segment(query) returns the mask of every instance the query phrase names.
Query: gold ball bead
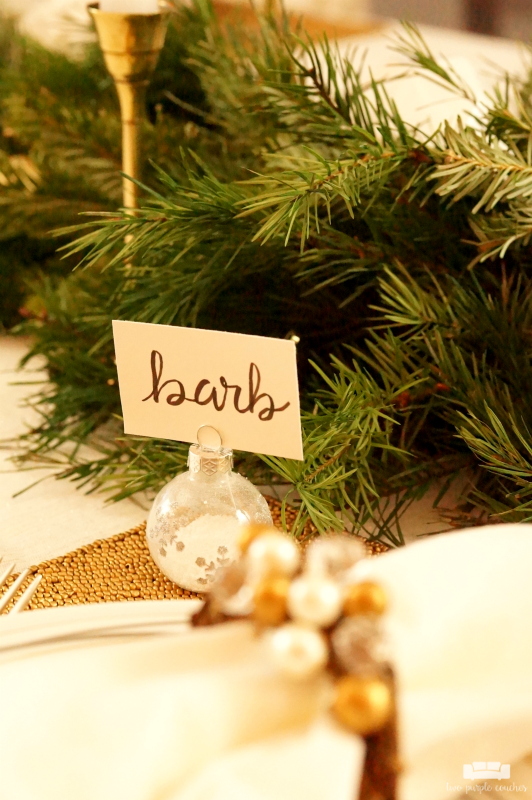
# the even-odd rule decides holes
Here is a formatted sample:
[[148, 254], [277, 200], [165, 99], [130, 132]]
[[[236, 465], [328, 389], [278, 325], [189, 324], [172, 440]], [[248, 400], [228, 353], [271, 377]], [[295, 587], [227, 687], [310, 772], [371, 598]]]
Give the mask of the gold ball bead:
[[249, 547], [254, 540], [263, 535], [269, 533], [278, 533], [277, 529], [271, 525], [259, 523], [250, 523], [244, 527], [242, 532], [238, 540], [238, 545], [242, 554], [246, 553]]
[[392, 693], [389, 685], [379, 678], [348, 675], [339, 679], [335, 687], [335, 697], [332, 706], [332, 710], [338, 721], [356, 734], [364, 736], [375, 732], [382, 728], [389, 719], [392, 711]]
[[257, 586], [254, 593], [254, 616], [256, 621], [266, 626], [277, 626], [284, 622], [286, 618], [287, 599], [290, 583], [288, 579], [281, 577], [269, 577], [261, 581]]
[[385, 611], [387, 604], [387, 597], [385, 591], [380, 585], [369, 581], [355, 584], [348, 587], [345, 594], [343, 612], [345, 616], [370, 615], [380, 615]]

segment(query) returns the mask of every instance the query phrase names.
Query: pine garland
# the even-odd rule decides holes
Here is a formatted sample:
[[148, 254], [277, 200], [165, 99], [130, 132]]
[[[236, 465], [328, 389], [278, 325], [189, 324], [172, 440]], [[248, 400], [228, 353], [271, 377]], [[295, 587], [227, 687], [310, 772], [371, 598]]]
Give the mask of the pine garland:
[[[36, 337], [30, 356], [43, 353], [48, 362], [52, 386], [38, 390], [32, 402], [42, 413], [42, 424], [25, 438], [26, 457], [63, 461], [62, 475], [120, 498], [141, 490], [154, 492], [184, 465], [185, 446], [119, 435], [120, 411], [110, 325], [111, 318], [205, 327], [278, 336], [298, 335], [306, 461], [245, 457], [242, 465], [259, 479], [289, 482], [300, 498], [296, 533], [311, 519], [320, 532], [343, 527], [340, 515], [389, 544], [402, 544], [401, 514], [437, 481], [442, 498], [450, 482], [462, 471], [471, 476], [470, 490], [460, 509], [462, 523], [486, 519], [524, 521], [532, 517], [532, 407], [530, 238], [532, 234], [532, 113], [527, 80], [507, 79], [488, 105], [477, 104], [476, 118], [426, 135], [403, 120], [382, 82], [363, 83], [360, 61], [345, 61], [325, 38], [315, 44], [302, 34], [290, 35], [287, 20], [263, 19], [258, 32], [224, 29], [203, 0], [191, 12], [180, 11], [164, 64], [185, 64], [196, 85], [196, 98], [185, 97], [182, 85], [164, 95], [185, 117], [172, 117], [160, 107], [147, 134], [156, 167], [148, 176], [143, 207], [135, 217], [116, 211], [117, 117], [109, 93], [98, 97], [97, 112], [63, 96], [57, 139], [33, 118], [50, 183], [75, 174], [87, 184], [76, 196], [99, 216], [61, 230], [64, 254], [81, 268], [58, 282], [46, 277], [34, 288], [44, 313], [24, 325]], [[425, 74], [459, 95], [472, 99], [472, 92], [449, 66], [435, 58], [414, 28], [407, 25], [396, 46], [413, 71]], [[75, 138], [86, 125], [97, 141], [100, 110], [114, 119], [114, 143], [100, 168], [87, 169], [91, 138], [85, 137], [84, 153], [60, 156], [66, 126]], [[88, 443], [100, 450], [100, 458], [84, 459], [78, 446]]]

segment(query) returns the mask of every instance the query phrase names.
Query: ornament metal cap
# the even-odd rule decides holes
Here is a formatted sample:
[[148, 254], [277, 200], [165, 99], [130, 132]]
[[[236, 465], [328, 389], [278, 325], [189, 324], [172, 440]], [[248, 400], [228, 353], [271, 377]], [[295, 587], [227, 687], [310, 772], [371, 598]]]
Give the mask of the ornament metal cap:
[[190, 472], [195, 473], [203, 472], [207, 476], [213, 475], [217, 473], [228, 473], [232, 470], [233, 462], [233, 450], [221, 447], [217, 449], [213, 449], [205, 447], [200, 444], [190, 445], [188, 459], [188, 465]]

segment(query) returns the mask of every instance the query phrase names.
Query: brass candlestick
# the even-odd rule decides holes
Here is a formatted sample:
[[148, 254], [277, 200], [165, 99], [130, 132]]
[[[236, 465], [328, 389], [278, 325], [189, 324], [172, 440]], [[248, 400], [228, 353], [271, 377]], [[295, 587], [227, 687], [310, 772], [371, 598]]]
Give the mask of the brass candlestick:
[[[135, 180], [140, 180], [140, 127], [145, 115], [145, 94], [164, 43], [170, 13], [163, 11], [151, 14], [131, 14], [100, 11], [98, 2], [88, 6], [89, 12], [94, 21], [100, 46], [103, 52], [106, 66], [116, 85], [120, 104], [122, 127], [122, 152], [123, 172]], [[125, 208], [138, 208], [138, 187], [133, 181], [123, 178], [123, 202]]]

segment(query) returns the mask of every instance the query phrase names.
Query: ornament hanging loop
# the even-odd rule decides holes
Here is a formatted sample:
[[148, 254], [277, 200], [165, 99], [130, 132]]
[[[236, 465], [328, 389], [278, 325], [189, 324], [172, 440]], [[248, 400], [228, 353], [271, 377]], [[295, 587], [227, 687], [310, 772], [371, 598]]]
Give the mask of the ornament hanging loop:
[[218, 430], [212, 426], [206, 424], [199, 427], [197, 434], [197, 441], [199, 446], [212, 450], [220, 450], [222, 447], [222, 437]]

